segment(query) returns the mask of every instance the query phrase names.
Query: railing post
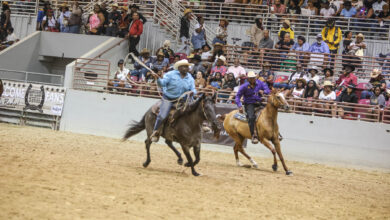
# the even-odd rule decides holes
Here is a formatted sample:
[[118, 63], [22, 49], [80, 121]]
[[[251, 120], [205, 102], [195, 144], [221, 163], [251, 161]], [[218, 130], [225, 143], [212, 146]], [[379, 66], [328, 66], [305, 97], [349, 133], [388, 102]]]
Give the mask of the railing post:
[[36, 3], [35, 6], [35, 14], [37, 15], [39, 8], [39, 0], [36, 0], [35, 3]]
[[219, 7], [220, 5], [219, 10], [219, 21], [221, 19], [222, 7], [222, 3], [219, 3]]
[[156, 19], [157, 5], [157, 1], [159, 0], [154, 0], [154, 4], [153, 15], [153, 21], [157, 20]]
[[308, 30], [310, 30], [311, 16], [309, 16], [307, 29], [308, 31], [306, 31], [306, 40], [309, 41], [309, 33], [310, 31]]

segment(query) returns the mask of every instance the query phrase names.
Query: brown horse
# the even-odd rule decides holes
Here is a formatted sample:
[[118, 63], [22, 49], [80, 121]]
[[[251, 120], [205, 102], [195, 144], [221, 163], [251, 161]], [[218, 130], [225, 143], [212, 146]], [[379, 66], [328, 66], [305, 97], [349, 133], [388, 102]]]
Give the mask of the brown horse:
[[[279, 93], [278, 91], [273, 89], [268, 99], [267, 105], [262, 111], [259, 117], [256, 122], [256, 128], [260, 142], [266, 146], [272, 153], [274, 157], [274, 164], [272, 165], [272, 169], [277, 172], [277, 164], [276, 153], [277, 153], [287, 175], [294, 175], [287, 167], [284, 160], [281, 150], [279, 136], [279, 128], [277, 122], [278, 108], [283, 107], [287, 110], [289, 109], [289, 105], [285, 99], [283, 93]], [[251, 136], [249, 128], [248, 123], [234, 118], [234, 116], [239, 110], [234, 110], [226, 115], [223, 124], [226, 131], [233, 139], [235, 141], [234, 152], [236, 160], [238, 166], [242, 166], [239, 160], [238, 152], [241, 152], [247, 159], [251, 161], [252, 165], [256, 168], [258, 167], [257, 163], [247, 154], [242, 146], [243, 142], [246, 138], [251, 140]], [[271, 141], [275, 147], [275, 148], [271, 145]]]

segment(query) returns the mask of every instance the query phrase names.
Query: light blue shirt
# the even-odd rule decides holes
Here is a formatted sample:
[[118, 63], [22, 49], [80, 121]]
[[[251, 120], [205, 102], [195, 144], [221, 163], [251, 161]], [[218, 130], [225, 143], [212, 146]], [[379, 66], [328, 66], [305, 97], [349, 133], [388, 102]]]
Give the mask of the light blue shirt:
[[183, 94], [188, 91], [192, 91], [196, 95], [195, 82], [193, 78], [190, 73], [186, 73], [188, 74], [183, 78], [181, 76], [180, 72], [177, 70], [172, 70], [164, 75], [163, 78], [158, 79], [157, 82], [160, 87], [162, 87], [163, 93], [163, 95], [170, 99], [177, 99]]
[[316, 53], [330, 53], [328, 45], [323, 41], [322, 41], [320, 45], [316, 42], [311, 45], [309, 49], [309, 52]]
[[357, 12], [355, 8], [353, 7], [352, 6], [348, 12], [345, 8], [341, 11], [341, 16], [346, 17], [351, 17], [355, 16]]
[[299, 46], [298, 42], [297, 42], [292, 46], [291, 50], [294, 51], [298, 51], [305, 52], [309, 51], [310, 46], [309, 45], [309, 44], [305, 42], [302, 46]]

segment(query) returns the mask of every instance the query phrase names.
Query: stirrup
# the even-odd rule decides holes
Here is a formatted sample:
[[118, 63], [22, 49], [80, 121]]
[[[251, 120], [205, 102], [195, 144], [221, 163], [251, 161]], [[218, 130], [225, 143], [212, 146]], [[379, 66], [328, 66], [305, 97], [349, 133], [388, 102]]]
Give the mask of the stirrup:
[[157, 130], [155, 131], [153, 131], [152, 135], [150, 137], [151, 141], [154, 142], [158, 142], [159, 140], [159, 135]]
[[252, 138], [252, 144], [257, 144], [259, 142], [258, 137], [254, 136]]

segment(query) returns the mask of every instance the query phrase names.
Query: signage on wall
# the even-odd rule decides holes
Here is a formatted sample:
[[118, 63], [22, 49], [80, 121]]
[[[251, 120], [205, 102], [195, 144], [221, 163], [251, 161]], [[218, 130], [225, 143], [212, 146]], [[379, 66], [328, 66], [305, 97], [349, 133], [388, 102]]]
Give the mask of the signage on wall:
[[4, 108], [13, 109], [24, 111], [41, 113], [51, 115], [61, 116], [65, 97], [65, 88], [63, 87], [54, 86], [38, 84], [30, 83], [25, 83], [3, 80], [3, 93], [0, 99], [0, 108]]

